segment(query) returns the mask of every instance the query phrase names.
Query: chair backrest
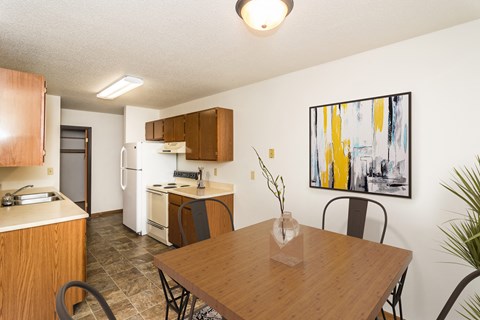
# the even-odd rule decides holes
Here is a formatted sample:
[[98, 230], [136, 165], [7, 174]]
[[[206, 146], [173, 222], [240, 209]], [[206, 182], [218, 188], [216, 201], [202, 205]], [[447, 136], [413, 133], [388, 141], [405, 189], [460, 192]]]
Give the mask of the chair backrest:
[[178, 212], [178, 219], [179, 227], [182, 239], [182, 245], [188, 245], [188, 240], [185, 233], [182, 222], [182, 212], [184, 207], [186, 206], [190, 207], [193, 220], [194, 227], [197, 239], [197, 241], [205, 240], [210, 238], [210, 230], [208, 221], [207, 208], [206, 202], [215, 202], [220, 204], [224, 208], [223, 212], [228, 215], [229, 221], [232, 231], [234, 230], [233, 217], [231, 211], [225, 203], [217, 199], [209, 198], [204, 199], [197, 199], [184, 203], [179, 207]]
[[56, 311], [60, 320], [72, 320], [73, 318], [71, 317], [65, 304], [65, 295], [67, 290], [72, 287], [78, 287], [83, 289], [87, 291], [93, 295], [98, 301], [100, 305], [104, 311], [106, 315], [109, 320], [116, 320], [116, 318], [108, 305], [106, 301], [99, 291], [90, 285], [84, 282], [80, 281], [70, 281], [61, 287], [56, 296]]
[[365, 198], [357, 197], [342, 196], [331, 199], [326, 205], [323, 212], [322, 223], [322, 229], [325, 229], [325, 219], [328, 207], [334, 202], [341, 200], [348, 200], [349, 202], [348, 212], [347, 231], [347, 235], [363, 239], [364, 235], [365, 226], [368, 207], [369, 203], [372, 203], [379, 206], [383, 212], [384, 218], [384, 223], [382, 232], [379, 243], [383, 243], [384, 238], [387, 226], [387, 212], [382, 204], [374, 200]]
[[438, 317], [437, 316], [437, 320], [444, 320], [453, 306], [459, 296], [463, 290], [471, 281], [480, 276], [480, 270], [475, 270], [460, 281], [460, 282], [454, 290], [441, 311]]

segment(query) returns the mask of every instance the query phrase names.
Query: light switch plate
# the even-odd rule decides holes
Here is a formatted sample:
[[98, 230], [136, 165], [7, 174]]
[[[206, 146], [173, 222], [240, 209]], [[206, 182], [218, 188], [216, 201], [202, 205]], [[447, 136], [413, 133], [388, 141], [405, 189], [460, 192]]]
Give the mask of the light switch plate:
[[47, 175], [53, 175], [54, 173], [54, 169], [52, 167], [48, 167], [50, 168], [47, 168]]
[[255, 171], [252, 171], [251, 170], [250, 175], [251, 180], [255, 180]]
[[213, 172], [214, 176], [217, 176], [217, 168], [214, 168]]

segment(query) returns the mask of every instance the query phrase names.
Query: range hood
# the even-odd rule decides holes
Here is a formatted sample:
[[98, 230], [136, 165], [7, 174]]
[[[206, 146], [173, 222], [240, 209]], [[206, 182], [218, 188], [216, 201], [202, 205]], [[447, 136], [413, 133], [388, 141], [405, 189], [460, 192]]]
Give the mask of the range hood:
[[186, 146], [185, 142], [168, 142], [163, 144], [162, 148], [157, 151], [160, 153], [186, 153]]

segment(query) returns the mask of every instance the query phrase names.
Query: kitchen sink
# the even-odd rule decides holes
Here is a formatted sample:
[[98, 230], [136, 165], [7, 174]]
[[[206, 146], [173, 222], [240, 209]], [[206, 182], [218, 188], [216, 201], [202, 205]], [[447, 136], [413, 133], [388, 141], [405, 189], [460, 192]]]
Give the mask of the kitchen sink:
[[55, 192], [43, 192], [41, 193], [25, 194], [19, 195], [15, 195], [13, 198], [13, 205], [23, 205], [40, 203], [51, 202], [61, 200], [63, 200], [62, 196]]

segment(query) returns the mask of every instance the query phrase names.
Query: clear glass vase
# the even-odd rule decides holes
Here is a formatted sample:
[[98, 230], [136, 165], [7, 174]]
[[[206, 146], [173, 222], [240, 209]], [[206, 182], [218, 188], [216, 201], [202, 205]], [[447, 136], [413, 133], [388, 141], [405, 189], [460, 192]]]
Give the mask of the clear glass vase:
[[274, 220], [273, 226], [270, 237], [270, 257], [272, 259], [292, 267], [303, 261], [303, 235], [300, 231], [300, 226], [296, 220], [292, 216], [291, 212], [284, 212], [282, 216]]
[[292, 212], [285, 211], [281, 217], [275, 219], [273, 226], [272, 232], [277, 243], [281, 246], [285, 245], [299, 234], [300, 228], [298, 223], [292, 216]]

